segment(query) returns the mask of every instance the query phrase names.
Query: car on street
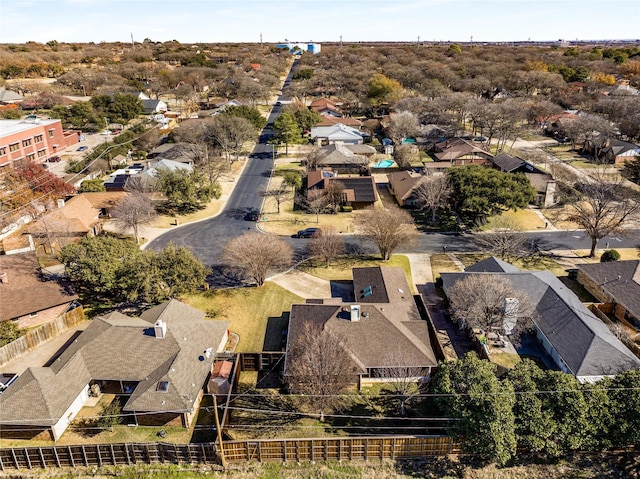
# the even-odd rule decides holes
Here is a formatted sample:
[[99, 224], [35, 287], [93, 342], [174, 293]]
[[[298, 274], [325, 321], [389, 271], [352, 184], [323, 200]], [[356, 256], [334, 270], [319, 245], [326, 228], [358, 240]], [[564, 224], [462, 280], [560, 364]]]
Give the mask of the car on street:
[[247, 214], [246, 213], [245, 220], [248, 221], [259, 221], [260, 217], [260, 210], [257, 208], [251, 208]]
[[49, 158], [48, 157], [47, 162], [60, 162], [61, 160], [62, 159], [58, 156], [53, 156]]
[[303, 230], [299, 230], [294, 236], [298, 238], [313, 238], [322, 236], [322, 230], [319, 228], [307, 228]]
[[88, 146], [81, 146], [75, 150], [79, 152], [88, 150]]

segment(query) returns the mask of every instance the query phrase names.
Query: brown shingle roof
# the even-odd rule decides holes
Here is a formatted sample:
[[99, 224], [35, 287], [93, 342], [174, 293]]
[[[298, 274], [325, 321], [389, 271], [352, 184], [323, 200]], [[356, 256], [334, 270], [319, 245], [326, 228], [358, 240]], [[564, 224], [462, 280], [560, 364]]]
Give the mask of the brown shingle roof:
[[[289, 327], [288, 345], [294, 344], [298, 335], [302, 334], [305, 324], [312, 323], [322, 327], [324, 334], [336, 334], [345, 340], [344, 347], [363, 374], [367, 369], [388, 366], [389, 356], [398, 351], [413, 365], [423, 367], [435, 366], [437, 362], [430, 344], [427, 323], [421, 319], [412, 295], [403, 270], [399, 268], [354, 268], [353, 272], [356, 303], [324, 304], [301, 304], [292, 306]], [[360, 321], [352, 322], [342, 308], [358, 303], [361, 307]], [[365, 299], [360, 291], [371, 285], [373, 293]]]
[[387, 177], [392, 190], [402, 201], [408, 198], [413, 190], [418, 184], [423, 177], [423, 176], [412, 171], [401, 171], [387, 174]]
[[[84, 332], [47, 368], [31, 368], [29, 375], [23, 375], [0, 396], [0, 423], [17, 424], [20, 418], [28, 419], [34, 409], [50, 411], [47, 417], [56, 418], [52, 413], [66, 405], [65, 410], [90, 380], [118, 380], [139, 382], [122, 410], [128, 411], [183, 412], [191, 410], [211, 369], [219, 345], [226, 336], [228, 321], [205, 320], [205, 313], [176, 300], [170, 300], [146, 311], [140, 318], [132, 318], [116, 312], [93, 320]], [[166, 336], [162, 339], [155, 337], [153, 326], [157, 320], [165, 321], [167, 328]], [[167, 392], [156, 391], [156, 384], [161, 380], [170, 382]], [[57, 401], [56, 395], [61, 395], [60, 406], [54, 409], [49, 405]], [[205, 350], [212, 348], [211, 356], [207, 360]], [[80, 373], [69, 374], [70, 369]], [[10, 403], [11, 409], [4, 407]], [[39, 422], [44, 425], [51, 423]]]
[[43, 281], [40, 275], [40, 268], [35, 252], [11, 255], [0, 255], [0, 274], [6, 273], [5, 278], [7, 282], [0, 283], [0, 320], [8, 320], [45, 310], [76, 300], [78, 296], [66, 284], [51, 280]]

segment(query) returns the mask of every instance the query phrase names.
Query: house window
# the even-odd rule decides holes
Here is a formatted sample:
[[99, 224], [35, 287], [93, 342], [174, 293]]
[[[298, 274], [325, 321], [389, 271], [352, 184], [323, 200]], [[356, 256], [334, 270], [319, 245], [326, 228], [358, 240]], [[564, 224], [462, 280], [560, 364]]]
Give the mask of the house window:
[[49, 129], [48, 132], [49, 138], [53, 138], [54, 136], [54, 129]]
[[43, 140], [43, 135], [37, 135], [34, 137], [34, 141], [37, 143], [41, 143]]
[[23, 147], [26, 147], [32, 144], [32, 139], [30, 138], [28, 139], [22, 140], [22, 143]]
[[0, 147], [0, 156], [5, 155], [6, 155], [6, 147]]
[[45, 156], [46, 156], [46, 150], [44, 149], [37, 151], [37, 154], [39, 158]]
[[33, 312], [29, 314], [30, 319], [31, 318], [36, 317], [38, 316], [38, 312]]
[[166, 392], [168, 391], [169, 383], [168, 381], [159, 381], [157, 384], [157, 386], [156, 391], [161, 392]]
[[26, 158], [27, 158], [28, 161], [32, 161], [35, 160], [35, 154], [33, 153], [29, 154], [28, 154]]
[[19, 143], [15, 143], [10, 145], [9, 146], [10, 152], [14, 152], [20, 150]]

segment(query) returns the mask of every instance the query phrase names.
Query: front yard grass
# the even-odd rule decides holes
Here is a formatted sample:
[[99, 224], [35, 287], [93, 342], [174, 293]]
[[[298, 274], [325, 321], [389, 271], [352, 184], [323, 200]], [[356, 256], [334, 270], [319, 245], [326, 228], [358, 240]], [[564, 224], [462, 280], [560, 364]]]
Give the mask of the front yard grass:
[[525, 208], [526, 209], [511, 210], [503, 212], [502, 214], [493, 216], [488, 219], [487, 223], [481, 226], [479, 230], [486, 231], [490, 230], [490, 229], [494, 219], [499, 218], [516, 222], [522, 230], [526, 230], [545, 229], [545, 221], [531, 209]]
[[387, 267], [398, 267], [403, 268], [408, 282], [412, 289], [414, 288], [413, 284], [409, 259], [403, 255], [392, 255], [389, 261], [382, 261], [378, 256], [347, 255], [332, 261], [328, 267], [321, 261], [312, 258], [300, 264], [298, 269], [312, 275], [329, 281], [333, 280], [340, 281], [353, 280], [352, 269], [356, 267], [372, 267], [376, 266]]
[[262, 352], [264, 347], [267, 328], [269, 321], [273, 322], [282, 317], [284, 313], [290, 310], [291, 304], [304, 302], [304, 299], [273, 283], [267, 282], [260, 288], [253, 287], [233, 289], [213, 290], [187, 296], [183, 299], [190, 305], [207, 313], [212, 320], [230, 320], [230, 331], [239, 334], [240, 340], [236, 350], [240, 352]]

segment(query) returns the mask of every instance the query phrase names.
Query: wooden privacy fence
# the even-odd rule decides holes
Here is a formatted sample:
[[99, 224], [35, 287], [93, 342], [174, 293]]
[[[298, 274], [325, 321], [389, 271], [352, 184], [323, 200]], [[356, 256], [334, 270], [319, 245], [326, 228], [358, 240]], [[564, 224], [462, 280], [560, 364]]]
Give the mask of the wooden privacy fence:
[[52, 338], [56, 337], [64, 332], [85, 321], [85, 316], [81, 305], [69, 311], [55, 319], [39, 326], [28, 332], [23, 336], [0, 348], [0, 367], [16, 359], [25, 353], [33, 349]]
[[[460, 452], [460, 444], [447, 436], [378, 436], [368, 437], [251, 440], [223, 442], [226, 463], [238, 463], [251, 461], [266, 462], [364, 460], [396, 460], [455, 454]], [[119, 443], [115, 444], [95, 444], [64, 446], [9, 448], [0, 450], [0, 471], [44, 468], [108, 466], [143, 464], [221, 464], [215, 443], [185, 444], [153, 443]]]
[[19, 469], [34, 469], [56, 467], [96, 466], [100, 467], [121, 465], [169, 463], [174, 464], [187, 463], [210, 464], [219, 464], [219, 460], [214, 443], [188, 444], [148, 443], [120, 443], [118, 444], [94, 444], [67, 446], [35, 447], [0, 449], [0, 470]]
[[460, 453], [460, 444], [447, 436], [392, 436], [388, 437], [357, 437], [335, 438], [250, 440], [224, 442], [223, 447], [227, 463], [254, 461], [263, 462], [283, 462], [359, 460], [406, 459]]

